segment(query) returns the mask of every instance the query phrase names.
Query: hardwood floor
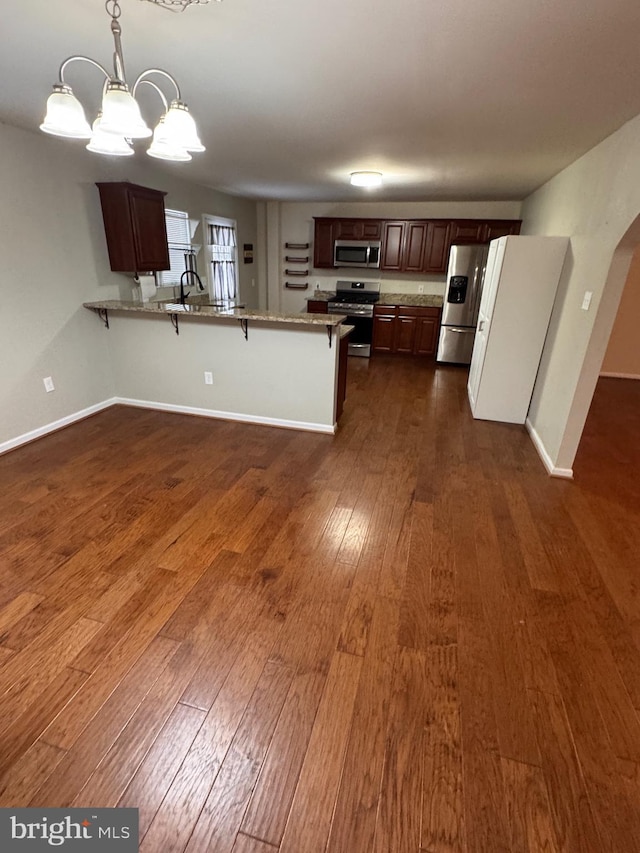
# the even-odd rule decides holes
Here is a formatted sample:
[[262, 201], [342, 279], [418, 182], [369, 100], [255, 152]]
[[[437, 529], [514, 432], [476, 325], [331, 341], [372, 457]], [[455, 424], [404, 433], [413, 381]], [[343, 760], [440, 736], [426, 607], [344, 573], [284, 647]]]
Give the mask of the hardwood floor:
[[116, 407], [0, 458], [0, 806], [137, 806], [143, 853], [488, 853], [543, 851], [632, 853], [640, 850], [640, 606], [638, 580], [640, 541], [640, 383], [601, 380], [575, 468], [574, 483], [548, 478], [523, 427], [472, 421], [466, 400], [464, 371], [415, 360], [352, 360], [342, 429], [333, 437]]

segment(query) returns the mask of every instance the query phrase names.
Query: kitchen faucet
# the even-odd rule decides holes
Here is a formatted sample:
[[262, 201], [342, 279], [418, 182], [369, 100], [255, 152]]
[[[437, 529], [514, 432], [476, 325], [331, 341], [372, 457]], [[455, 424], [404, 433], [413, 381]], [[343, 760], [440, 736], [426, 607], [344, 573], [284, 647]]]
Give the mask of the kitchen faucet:
[[204, 284], [196, 271], [191, 269], [186, 269], [182, 274], [180, 278], [180, 293], [179, 302], [184, 305], [191, 291], [188, 291], [185, 295], [184, 284], [184, 277], [190, 275], [195, 277], [198, 290], [202, 292], [205, 290]]

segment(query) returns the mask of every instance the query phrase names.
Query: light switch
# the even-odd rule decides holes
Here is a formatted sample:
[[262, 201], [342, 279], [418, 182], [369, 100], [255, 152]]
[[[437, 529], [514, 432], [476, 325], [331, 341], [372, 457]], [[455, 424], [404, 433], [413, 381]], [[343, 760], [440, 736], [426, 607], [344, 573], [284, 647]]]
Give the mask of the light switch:
[[589, 310], [590, 305], [593, 293], [590, 291], [586, 291], [584, 295], [581, 307], [585, 311]]

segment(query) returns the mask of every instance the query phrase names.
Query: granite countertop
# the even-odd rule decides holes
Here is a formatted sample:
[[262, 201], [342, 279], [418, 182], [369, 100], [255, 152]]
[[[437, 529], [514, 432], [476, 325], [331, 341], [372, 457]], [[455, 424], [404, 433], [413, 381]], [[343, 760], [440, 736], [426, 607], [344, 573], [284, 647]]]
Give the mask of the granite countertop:
[[83, 307], [95, 310], [117, 311], [161, 315], [170, 315], [174, 314], [187, 318], [198, 318], [252, 320], [280, 324], [293, 324], [315, 326], [329, 326], [336, 327], [343, 323], [345, 317], [341, 315], [301, 313], [281, 313], [233, 307], [223, 308], [197, 303], [187, 303], [186, 308], [178, 303], [172, 302], [163, 303], [151, 302], [146, 303], [117, 300], [100, 301], [83, 303]]
[[443, 304], [443, 296], [435, 294], [402, 294], [380, 293], [380, 304], [391, 305], [425, 307], [433, 307], [440, 308]]
[[[435, 294], [420, 294], [380, 293], [380, 304], [389, 305], [397, 305], [423, 307], [433, 307], [440, 308], [443, 304], [443, 296]], [[320, 301], [329, 301], [335, 296], [335, 292], [321, 291], [314, 291], [314, 293], [307, 298]]]

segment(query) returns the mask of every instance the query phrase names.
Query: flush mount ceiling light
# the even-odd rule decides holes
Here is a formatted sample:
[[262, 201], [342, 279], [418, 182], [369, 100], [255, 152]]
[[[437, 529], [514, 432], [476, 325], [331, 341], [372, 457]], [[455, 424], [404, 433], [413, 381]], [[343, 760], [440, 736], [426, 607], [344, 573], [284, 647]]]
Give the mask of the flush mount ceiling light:
[[[129, 141], [136, 139], [154, 137], [147, 152], [150, 156], [165, 160], [182, 161], [192, 160], [190, 152], [201, 152], [205, 150], [198, 136], [196, 125], [186, 105], [182, 100], [178, 84], [170, 74], [159, 68], [148, 69], [139, 75], [130, 91], [125, 78], [119, 19], [121, 12], [118, 0], [106, 0], [105, 9], [110, 16], [115, 48], [113, 59], [114, 69], [112, 76], [102, 65], [91, 58], [79, 55], [69, 57], [60, 65], [59, 78], [47, 102], [47, 112], [40, 129], [46, 133], [72, 139], [89, 139], [87, 149], [93, 152], [113, 156], [129, 156], [134, 153]], [[98, 68], [105, 76], [101, 109], [92, 127], [88, 123], [82, 106], [65, 80], [65, 68], [76, 60], [86, 62]], [[145, 83], [155, 90], [164, 105], [164, 112], [153, 133], [144, 120], [135, 97], [137, 87]], [[148, 77], [155, 76], [171, 83], [175, 96], [169, 103], [161, 88]], [[195, 1], [188, 0], [187, 5]]]
[[378, 187], [382, 185], [382, 180], [383, 176], [381, 172], [373, 171], [358, 171], [350, 173], [350, 183], [355, 186], [368, 187]]

